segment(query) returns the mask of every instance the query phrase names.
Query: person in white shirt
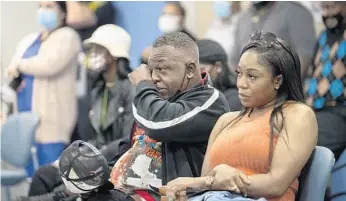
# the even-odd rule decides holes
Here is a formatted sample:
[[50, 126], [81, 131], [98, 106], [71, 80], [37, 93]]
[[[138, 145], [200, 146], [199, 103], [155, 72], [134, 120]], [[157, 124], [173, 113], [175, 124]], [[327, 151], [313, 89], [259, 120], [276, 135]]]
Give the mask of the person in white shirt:
[[216, 18], [208, 30], [204, 38], [207, 39], [213, 40], [218, 43], [222, 45], [228, 55], [232, 55], [231, 54], [234, 38], [234, 33], [239, 16], [241, 10], [241, 6], [239, 1], [219, 1], [214, 3], [214, 11], [216, 15]]

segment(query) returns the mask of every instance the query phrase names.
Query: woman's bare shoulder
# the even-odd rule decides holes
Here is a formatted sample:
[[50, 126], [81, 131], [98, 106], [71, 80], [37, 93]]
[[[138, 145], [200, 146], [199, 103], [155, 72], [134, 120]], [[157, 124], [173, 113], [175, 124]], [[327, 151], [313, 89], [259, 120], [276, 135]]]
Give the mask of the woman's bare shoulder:
[[218, 120], [218, 124], [222, 127], [229, 123], [237, 117], [240, 113], [240, 111], [236, 111], [232, 112], [229, 112], [222, 115]]
[[240, 113], [240, 111], [235, 111], [233, 112], [228, 112], [222, 115], [219, 119], [220, 120], [225, 121], [229, 121], [227, 122], [234, 120]]
[[296, 132], [290, 132], [293, 133], [299, 133], [304, 131], [305, 134], [309, 136], [309, 133], [315, 137], [317, 136], [317, 131], [318, 129], [316, 116], [314, 112], [310, 107], [303, 103], [289, 103], [283, 107], [283, 112], [285, 119], [286, 128], [293, 131], [298, 131]]
[[310, 107], [303, 103], [295, 102], [288, 102], [290, 103], [286, 103], [283, 107], [283, 112], [285, 116], [285, 117], [292, 118], [297, 118], [301, 117], [308, 118], [316, 118], [315, 114], [311, 107]]

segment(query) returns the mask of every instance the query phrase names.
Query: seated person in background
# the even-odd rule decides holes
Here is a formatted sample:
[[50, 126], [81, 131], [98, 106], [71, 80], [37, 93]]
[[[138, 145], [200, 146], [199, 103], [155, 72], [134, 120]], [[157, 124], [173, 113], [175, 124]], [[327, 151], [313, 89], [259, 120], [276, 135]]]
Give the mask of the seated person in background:
[[[90, 39], [84, 41], [88, 60], [88, 69], [91, 73], [95, 73], [99, 78], [92, 92], [92, 102], [89, 119], [92, 125], [92, 130], [88, 131], [86, 129], [85, 133], [89, 133], [89, 142], [99, 148], [104, 156], [109, 160], [113, 158], [114, 152], [120, 151], [124, 148], [122, 142], [128, 139], [133, 125], [132, 104], [135, 92], [127, 76], [131, 71], [129, 64], [129, 54], [131, 39], [129, 34], [123, 29], [115, 25], [110, 24], [99, 27], [94, 33]], [[65, 189], [61, 186], [62, 182], [57, 165], [54, 166], [51, 165], [40, 168], [33, 178], [30, 188], [29, 195], [35, 197], [26, 198], [22, 197], [21, 200], [37, 200], [44, 199], [48, 201], [53, 200], [57, 201], [61, 198], [67, 196]], [[113, 37], [104, 37], [105, 33]]]
[[222, 46], [216, 42], [211, 40], [200, 40], [196, 42], [199, 49], [199, 54], [200, 66], [201, 70], [208, 73], [211, 79], [213, 86], [222, 92], [225, 96], [230, 108], [230, 111], [239, 111], [242, 107], [242, 106], [238, 97], [238, 91], [236, 87], [236, 77], [230, 72], [228, 62], [228, 58], [226, 53]]
[[346, 148], [346, 69], [346, 11], [346, 2], [339, 2], [331, 1], [329, 2], [321, 2], [321, 5], [323, 13], [323, 22], [325, 23], [326, 29], [320, 35], [315, 47], [312, 65], [313, 71], [307, 91], [307, 104], [314, 108], [316, 115], [319, 128], [318, 145], [327, 147], [333, 151], [336, 159], [338, 159], [341, 154]]
[[[147, 151], [141, 160], [130, 161], [126, 159], [127, 153], [122, 156], [115, 165], [111, 174], [111, 180], [117, 188], [115, 200], [133, 200], [126, 193], [128, 188], [124, 189], [118, 188], [119, 181], [128, 185], [135, 180], [145, 184], [143, 188], [148, 188], [148, 184], [160, 186], [178, 177], [185, 176], [196, 177], [200, 175], [203, 160], [209, 135], [218, 118], [229, 110], [227, 102], [221, 92], [209, 86], [207, 75], [201, 73], [199, 66], [198, 48], [195, 42], [187, 35], [181, 32], [175, 32], [159, 37], [153, 44], [153, 49], [147, 66], [142, 65], [129, 75], [130, 80], [136, 87], [136, 93], [133, 104], [133, 111], [137, 127], [144, 128], [144, 133], [134, 134], [134, 145], [144, 142], [154, 146], [150, 150], [155, 153], [152, 157]], [[148, 196], [155, 200], [161, 199], [147, 193], [147, 191], [135, 191], [136, 196]], [[146, 177], [156, 175], [156, 183], [147, 182]], [[127, 173], [143, 174], [139, 177], [128, 179]], [[153, 164], [158, 168], [147, 168]]]
[[[84, 41], [84, 46], [86, 50], [88, 69], [91, 73], [95, 73], [98, 78], [95, 83], [91, 92], [91, 108], [89, 116], [94, 132], [91, 136], [96, 137], [95, 141], [90, 143], [102, 150], [105, 146], [114, 141], [126, 137], [128, 138], [131, 131], [134, 119], [132, 113], [132, 103], [135, 93], [134, 88], [132, 87], [127, 75], [132, 71], [129, 62], [130, 56], [129, 54], [131, 41], [131, 37], [125, 30], [118, 26], [111, 24], [100, 26], [93, 34], [92, 37]], [[107, 155], [103, 152], [106, 158], [112, 157]], [[112, 37], [103, 37], [107, 35]]]
[[[66, 1], [67, 9], [67, 17], [66, 21], [67, 25], [75, 29], [79, 34], [82, 40], [83, 41], [91, 37], [92, 33], [99, 27], [106, 24], [115, 24], [115, 10], [111, 1]], [[79, 66], [77, 76], [77, 83], [78, 111], [78, 116], [77, 121], [72, 137], [71, 141], [78, 139], [88, 140], [84, 138], [83, 139], [84, 131], [90, 129], [89, 121], [88, 116], [88, 110], [91, 103], [90, 97], [91, 87], [90, 83], [94, 81], [92, 76], [88, 75], [84, 67], [85, 55], [84, 49], [79, 54]]]
[[167, 33], [177, 32], [179, 31], [184, 33], [194, 40], [196, 40], [195, 36], [194, 36], [187, 30], [185, 26], [186, 12], [184, 8], [181, 4], [180, 2], [166, 2], [165, 6], [163, 7], [162, 14], [159, 19], [158, 23], [158, 27], [161, 32], [166, 34]]
[[171, 201], [175, 199], [182, 200], [186, 199], [186, 193], [187, 187], [197, 191], [202, 190], [208, 190], [204, 194], [188, 198], [192, 201], [201, 200], [205, 197], [229, 201], [235, 200], [248, 201], [255, 199], [272, 201], [276, 200], [285, 201], [294, 201], [298, 188], [298, 176], [309, 158], [316, 145], [317, 139], [317, 122], [313, 111], [303, 103], [304, 99], [300, 73], [300, 62], [296, 52], [288, 44], [271, 33], [256, 32], [252, 36], [249, 44], [245, 46], [241, 53], [241, 57], [237, 67], [238, 78], [237, 82], [240, 100], [245, 109], [239, 112], [233, 112], [223, 115], [216, 124], [209, 139], [208, 146], [202, 169], [202, 177], [196, 178], [182, 177], [170, 182], [162, 189]]

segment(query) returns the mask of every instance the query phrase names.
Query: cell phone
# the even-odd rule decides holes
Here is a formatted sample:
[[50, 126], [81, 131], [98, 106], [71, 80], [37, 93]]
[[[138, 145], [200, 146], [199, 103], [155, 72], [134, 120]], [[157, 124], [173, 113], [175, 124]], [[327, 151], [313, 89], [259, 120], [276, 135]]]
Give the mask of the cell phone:
[[[198, 190], [188, 187], [187, 186], [186, 193], [187, 197], [192, 197], [196, 195], [202, 194], [208, 190]], [[156, 186], [149, 185], [150, 190], [151, 190], [155, 193], [159, 195], [161, 195], [159, 188], [155, 187]]]
[[158, 195], [161, 195], [159, 188], [151, 185], [149, 183], [149, 190]]
[[10, 88], [11, 88], [16, 91], [20, 85], [23, 80], [22, 75], [21, 73], [18, 77], [12, 79], [9, 84]]

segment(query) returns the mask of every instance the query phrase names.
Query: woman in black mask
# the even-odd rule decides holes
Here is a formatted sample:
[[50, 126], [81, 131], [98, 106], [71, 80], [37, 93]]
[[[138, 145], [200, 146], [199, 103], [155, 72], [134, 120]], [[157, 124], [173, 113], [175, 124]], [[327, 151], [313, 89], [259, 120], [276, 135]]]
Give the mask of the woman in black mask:
[[206, 40], [202, 40], [196, 41], [199, 49], [199, 54], [200, 66], [203, 71], [208, 73], [210, 77], [214, 87], [223, 92], [228, 102], [230, 107], [230, 111], [237, 111], [241, 109], [241, 105], [240, 101], [238, 97], [238, 91], [236, 87], [236, 78], [231, 72], [229, 68], [227, 55], [225, 51], [220, 44], [214, 41], [204, 39]]
[[337, 159], [346, 148], [346, 140], [345, 136], [346, 124], [346, 69], [346, 30], [345, 32], [346, 25], [345, 21], [346, 13], [346, 2], [331, 2], [321, 2], [322, 12], [322, 19], [327, 29], [321, 33], [315, 47], [315, 51], [312, 62], [313, 71], [307, 89], [307, 104], [314, 108], [317, 117], [319, 130], [318, 141], [318, 145], [327, 147], [333, 151], [336, 159]]

